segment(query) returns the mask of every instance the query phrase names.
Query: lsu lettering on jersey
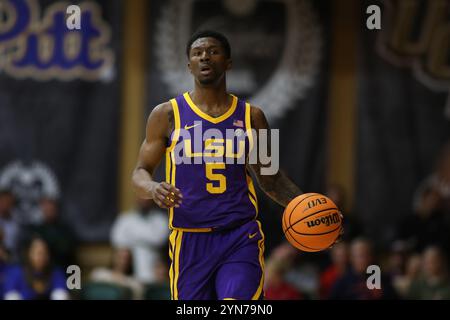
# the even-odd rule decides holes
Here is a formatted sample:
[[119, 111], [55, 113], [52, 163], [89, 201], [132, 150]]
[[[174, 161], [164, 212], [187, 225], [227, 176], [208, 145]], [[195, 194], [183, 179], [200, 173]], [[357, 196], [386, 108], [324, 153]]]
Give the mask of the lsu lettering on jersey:
[[223, 229], [241, 225], [256, 218], [258, 210], [257, 199], [252, 180], [246, 168], [245, 162], [253, 145], [253, 138], [251, 133], [250, 112], [250, 105], [232, 95], [232, 104], [226, 113], [219, 117], [215, 118], [205, 113], [193, 103], [187, 92], [171, 100], [174, 113], [175, 126], [168, 143], [166, 153], [166, 181], [179, 189], [183, 195], [182, 203], [179, 208], [169, 208], [169, 225], [171, 229], [199, 232], [206, 232]]

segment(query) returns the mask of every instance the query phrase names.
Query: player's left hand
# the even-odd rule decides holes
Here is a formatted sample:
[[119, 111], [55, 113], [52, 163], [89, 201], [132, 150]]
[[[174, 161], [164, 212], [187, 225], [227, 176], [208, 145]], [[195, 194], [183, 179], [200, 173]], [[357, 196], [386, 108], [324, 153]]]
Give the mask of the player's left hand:
[[342, 241], [342, 237], [344, 234], [344, 230], [343, 221], [344, 217], [340, 211], [339, 213], [341, 221], [341, 227], [339, 235], [335, 241], [329, 248], [329, 249], [333, 248], [334, 245]]

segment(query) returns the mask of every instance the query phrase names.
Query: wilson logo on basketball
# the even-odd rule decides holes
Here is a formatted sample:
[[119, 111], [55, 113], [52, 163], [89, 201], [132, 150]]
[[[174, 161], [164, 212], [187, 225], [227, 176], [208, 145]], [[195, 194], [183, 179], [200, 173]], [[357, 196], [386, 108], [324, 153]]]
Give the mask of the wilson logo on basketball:
[[334, 213], [330, 215], [329, 215], [319, 218], [312, 220], [306, 222], [307, 226], [310, 228], [317, 226], [321, 224], [326, 224], [324, 225], [329, 226], [332, 224], [336, 224], [340, 223], [340, 218], [338, 213]]
[[308, 208], [312, 208], [320, 204], [326, 204], [327, 202], [328, 201], [324, 198], [318, 198], [308, 202]]

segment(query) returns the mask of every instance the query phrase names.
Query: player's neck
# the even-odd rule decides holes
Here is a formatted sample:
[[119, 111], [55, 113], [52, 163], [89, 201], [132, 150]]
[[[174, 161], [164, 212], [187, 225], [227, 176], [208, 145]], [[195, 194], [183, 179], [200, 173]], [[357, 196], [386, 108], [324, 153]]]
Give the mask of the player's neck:
[[216, 86], [203, 86], [196, 83], [194, 90], [190, 94], [191, 98], [196, 105], [206, 112], [210, 110], [216, 110], [221, 108], [225, 108], [229, 107], [230, 103], [230, 97], [227, 92], [225, 83], [224, 82]]

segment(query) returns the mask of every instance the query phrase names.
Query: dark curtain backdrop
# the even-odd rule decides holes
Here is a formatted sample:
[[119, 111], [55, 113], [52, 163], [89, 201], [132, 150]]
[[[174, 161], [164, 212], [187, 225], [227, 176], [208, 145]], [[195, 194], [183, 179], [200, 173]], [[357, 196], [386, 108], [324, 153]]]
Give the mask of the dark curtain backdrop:
[[[367, 231], [373, 238], [382, 243], [389, 242], [395, 236], [394, 226], [404, 216], [412, 213], [413, 195], [418, 186], [433, 170], [439, 150], [450, 137], [450, 122], [444, 111], [449, 98], [449, 90], [426, 85], [407, 61], [426, 61], [431, 49], [415, 54], [408, 54], [400, 44], [396, 49], [389, 45], [388, 41], [399, 15], [399, 6], [386, 6], [387, 1], [377, 1], [382, 8], [383, 20], [381, 31], [372, 31], [362, 28], [359, 37], [360, 44], [358, 58], [358, 107], [356, 212], [365, 223]], [[411, 41], [417, 41], [427, 9], [427, 1], [418, 1], [419, 9], [414, 17], [414, 28], [408, 34]], [[446, 82], [449, 89], [450, 79], [439, 79], [429, 72], [425, 71], [428, 78], [434, 78], [442, 87]], [[449, 14], [440, 24], [450, 21]], [[360, 23], [365, 26], [365, 13], [363, 13], [364, 20]], [[366, 0], [366, 7], [372, 3]]]

